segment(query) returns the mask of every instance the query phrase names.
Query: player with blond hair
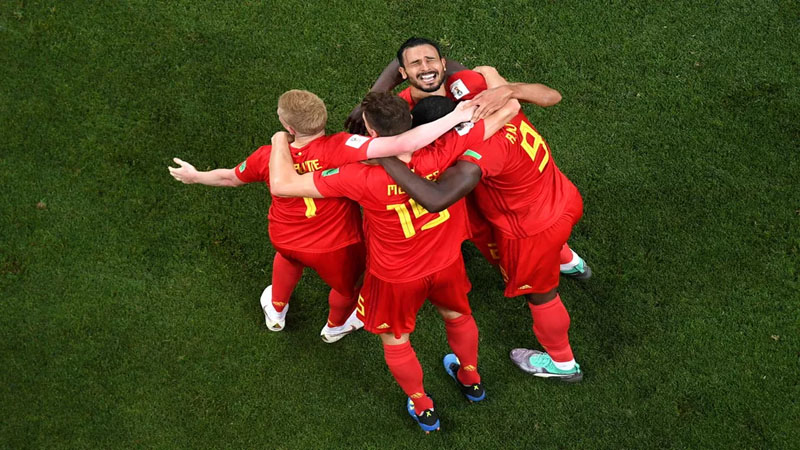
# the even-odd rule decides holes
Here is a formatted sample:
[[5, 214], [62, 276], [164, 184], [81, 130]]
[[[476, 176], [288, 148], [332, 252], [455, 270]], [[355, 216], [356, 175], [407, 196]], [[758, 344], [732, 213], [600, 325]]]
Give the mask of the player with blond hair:
[[[273, 331], [283, 331], [291, 293], [301, 277], [303, 268], [310, 267], [330, 286], [328, 320], [321, 332], [322, 340], [328, 343], [335, 342], [363, 325], [354, 313], [358, 281], [364, 269], [364, 248], [358, 204], [346, 199], [279, 198], [273, 195], [269, 211], [269, 236], [276, 251], [273, 263], [272, 284], [262, 292], [261, 303], [267, 327]], [[348, 133], [325, 134], [327, 112], [324, 102], [312, 92], [291, 89], [279, 98], [277, 112], [279, 120], [294, 140], [291, 147], [294, 170], [298, 173], [314, 172], [373, 157], [410, 152], [428, 144], [451, 127], [454, 122], [445, 118], [438, 124], [434, 123], [397, 136], [374, 139]], [[240, 186], [247, 183], [262, 182], [269, 185], [269, 161], [271, 146], [266, 145], [259, 148], [234, 168], [198, 171], [190, 164], [175, 157], [178, 167], [169, 167], [170, 175], [186, 184], [196, 183], [213, 186]]]

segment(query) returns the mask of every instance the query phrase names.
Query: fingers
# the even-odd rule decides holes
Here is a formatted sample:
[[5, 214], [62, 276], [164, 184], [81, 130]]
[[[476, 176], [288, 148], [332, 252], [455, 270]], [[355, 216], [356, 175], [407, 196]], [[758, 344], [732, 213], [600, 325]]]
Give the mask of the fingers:
[[487, 105], [482, 105], [477, 108], [476, 109], [473, 115], [473, 121], [477, 121], [485, 118], [493, 113], [493, 107], [489, 104], [485, 104]]
[[173, 161], [181, 167], [184, 167], [189, 164], [188, 163], [176, 157], [172, 159], [174, 160]]
[[168, 167], [171, 176], [178, 181], [180, 181], [184, 183], [186, 183], [180, 168]]

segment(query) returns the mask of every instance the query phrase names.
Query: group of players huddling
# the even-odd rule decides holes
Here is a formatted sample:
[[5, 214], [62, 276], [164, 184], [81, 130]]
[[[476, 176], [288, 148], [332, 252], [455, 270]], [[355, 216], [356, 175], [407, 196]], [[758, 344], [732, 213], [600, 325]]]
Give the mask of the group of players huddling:
[[[511, 350], [510, 359], [521, 369], [536, 376], [577, 383], [583, 375], [575, 360], [568, 339], [570, 318], [558, 294], [559, 275], [587, 280], [592, 271], [566, 242], [584, 207], [578, 190], [556, 167], [549, 146], [520, 109], [520, 101], [546, 107], [560, 102], [560, 93], [542, 84], [508, 83], [491, 67], [483, 66], [472, 70], [442, 57], [438, 44], [426, 39], [410, 38], [397, 51], [397, 60], [390, 64], [344, 125], [351, 131], [325, 135], [327, 112], [322, 99], [307, 91], [291, 90], [279, 97], [277, 115], [286, 132], [276, 132], [270, 145], [260, 147], [235, 168], [200, 171], [178, 158], [170, 172], [178, 181], [216, 186], [235, 186], [262, 181], [270, 186], [269, 235], [275, 249], [272, 282], [260, 297], [267, 327], [274, 332], [283, 330], [291, 294], [306, 267], [313, 268], [330, 287], [328, 320], [320, 335], [329, 344], [360, 328], [381, 336], [387, 366], [407, 396], [406, 410], [426, 433], [440, 428], [439, 417], [423, 385], [423, 371], [408, 337], [414, 331], [417, 312], [428, 298], [444, 319], [448, 343], [453, 353], [444, 356], [443, 366], [470, 402], [482, 401], [486, 395], [478, 370], [478, 329], [466, 295], [471, 288], [461, 253], [461, 243], [468, 238], [503, 275], [506, 297], [525, 296], [533, 319], [533, 332], [546, 352], [520, 348]], [[410, 85], [396, 96], [389, 92], [405, 79]]]

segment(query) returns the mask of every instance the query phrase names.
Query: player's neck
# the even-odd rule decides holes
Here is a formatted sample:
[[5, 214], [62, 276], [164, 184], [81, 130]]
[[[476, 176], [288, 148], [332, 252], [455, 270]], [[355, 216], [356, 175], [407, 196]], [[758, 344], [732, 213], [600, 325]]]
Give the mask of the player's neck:
[[325, 132], [324, 131], [311, 135], [296, 134], [295, 137], [294, 142], [291, 143], [291, 146], [295, 148], [301, 148], [320, 137], [324, 136]]
[[413, 153], [407, 153], [399, 155], [396, 157], [405, 163], [409, 163], [411, 161]]
[[446, 96], [446, 92], [445, 88], [444, 83], [435, 91], [431, 92], [427, 92], [420, 89], [414, 86], [410, 86], [410, 90], [411, 96], [415, 103], [417, 103], [421, 100], [428, 97], [433, 96]]

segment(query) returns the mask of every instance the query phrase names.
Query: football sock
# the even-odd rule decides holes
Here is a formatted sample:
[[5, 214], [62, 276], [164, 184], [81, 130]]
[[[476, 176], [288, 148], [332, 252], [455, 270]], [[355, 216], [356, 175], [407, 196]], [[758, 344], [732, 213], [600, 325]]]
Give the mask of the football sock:
[[452, 320], [445, 320], [445, 327], [447, 338], [449, 345], [462, 364], [457, 374], [458, 381], [466, 386], [480, 383], [480, 376], [477, 371], [478, 349], [478, 328], [472, 315], [464, 315]]
[[553, 363], [558, 369], [565, 370], [569, 370], [575, 367], [576, 363], [574, 359], [571, 360], [566, 362], [561, 362], [553, 361]]
[[291, 261], [282, 256], [280, 253], [276, 253], [273, 262], [272, 289], [272, 303], [277, 312], [281, 312], [288, 303], [292, 292], [302, 276], [303, 269], [302, 265]]
[[568, 332], [570, 321], [569, 315], [558, 294], [553, 300], [541, 305], [536, 305], [528, 303], [533, 319], [533, 332], [546, 351], [554, 362], [568, 362], [574, 359], [572, 351], [569, 343]]
[[347, 297], [332, 289], [331, 288], [328, 300], [329, 304], [328, 325], [330, 327], [335, 327], [343, 325], [354, 309], [357, 298], [357, 294], [352, 297]]
[[578, 255], [565, 243], [562, 247], [559, 255], [561, 270], [568, 270], [572, 268], [577, 265], [580, 259]]
[[423, 374], [422, 369], [415, 352], [409, 341], [398, 345], [384, 345], [384, 354], [386, 362], [391, 372], [395, 379], [407, 396], [413, 400], [416, 414], [420, 414], [424, 411], [433, 407], [433, 402], [426, 394], [423, 385]]

